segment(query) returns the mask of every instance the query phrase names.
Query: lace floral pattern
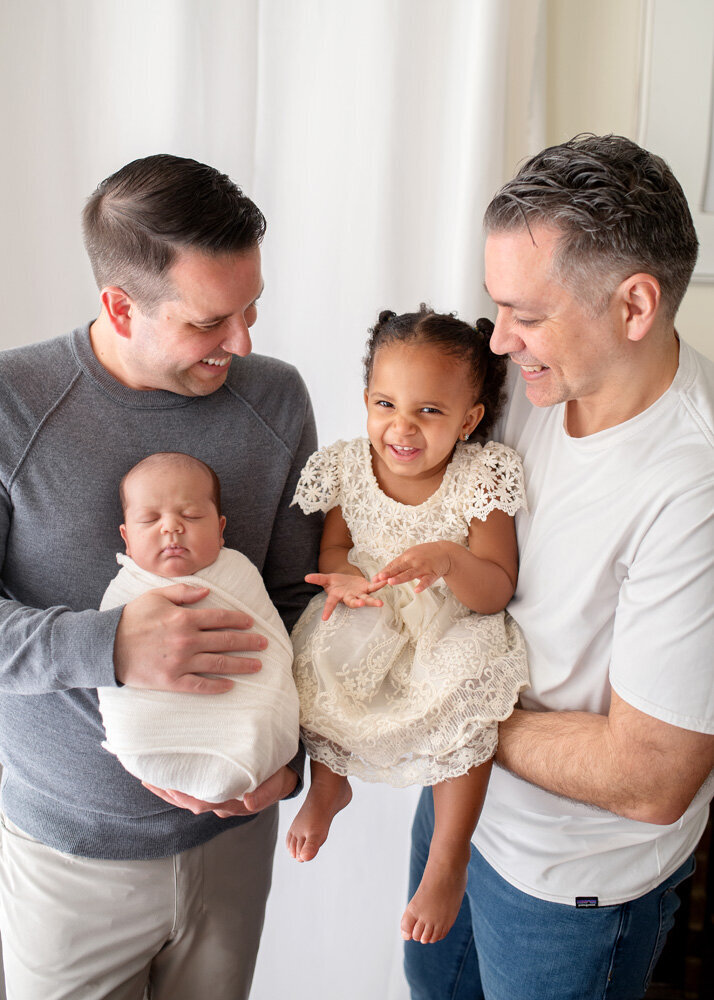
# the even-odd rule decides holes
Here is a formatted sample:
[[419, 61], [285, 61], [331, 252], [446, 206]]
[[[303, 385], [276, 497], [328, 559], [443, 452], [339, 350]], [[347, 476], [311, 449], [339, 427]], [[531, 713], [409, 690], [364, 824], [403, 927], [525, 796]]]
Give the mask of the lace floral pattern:
[[[302, 734], [309, 754], [336, 772], [396, 785], [431, 784], [459, 775], [492, 756], [496, 748], [497, 722], [509, 716], [519, 692], [528, 684], [525, 649], [520, 631], [508, 614], [477, 615], [461, 604], [442, 581], [418, 595], [411, 583], [380, 591], [384, 607], [351, 609], [339, 604], [327, 622], [320, 621], [326, 596], [316, 595], [293, 630], [294, 674], [300, 696]], [[475, 516], [483, 521], [494, 508], [512, 515], [525, 504], [522, 467], [517, 453], [502, 444], [458, 445], [439, 489], [420, 506], [405, 506], [383, 494], [373, 474], [368, 439], [349, 442], [339, 442], [312, 455], [302, 473], [294, 499], [307, 514], [339, 505], [355, 544], [349, 559], [368, 577], [408, 547], [428, 541], [445, 540], [466, 545], [469, 523]]]

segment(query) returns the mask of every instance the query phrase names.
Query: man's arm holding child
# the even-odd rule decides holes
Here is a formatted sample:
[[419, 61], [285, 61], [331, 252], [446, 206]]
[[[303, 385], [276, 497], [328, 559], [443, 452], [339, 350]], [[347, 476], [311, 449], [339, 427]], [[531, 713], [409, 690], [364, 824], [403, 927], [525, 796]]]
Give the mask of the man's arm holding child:
[[663, 510], [638, 546], [638, 553], [621, 585], [610, 657], [610, 702], [608, 714], [573, 711], [517, 711], [499, 726], [499, 743], [496, 760], [519, 776], [554, 793], [588, 803], [637, 821], [670, 825], [682, 815], [714, 765], [714, 720], [712, 716], [711, 650], [714, 646], [714, 553], [710, 488], [683, 492]]
[[510, 718], [500, 724], [496, 761], [526, 780], [556, 794], [591, 804], [634, 820], [658, 824], [674, 824], [684, 812], [714, 765], [714, 736], [677, 727], [649, 716], [630, 705], [613, 691], [609, 715], [581, 712], [539, 712], [516, 709]]

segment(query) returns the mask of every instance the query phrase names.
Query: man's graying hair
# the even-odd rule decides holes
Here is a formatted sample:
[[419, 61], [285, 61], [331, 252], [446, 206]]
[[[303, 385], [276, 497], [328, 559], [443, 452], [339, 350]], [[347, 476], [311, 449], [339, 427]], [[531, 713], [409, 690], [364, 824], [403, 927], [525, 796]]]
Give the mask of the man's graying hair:
[[259, 246], [267, 226], [263, 214], [235, 183], [212, 167], [194, 160], [167, 154], [158, 154], [131, 162], [103, 181], [88, 200], [83, 213], [84, 240], [98, 287], [119, 286], [148, 313], [172, 291], [168, 273], [181, 249], [199, 250], [209, 255], [248, 252]]
[[616, 287], [629, 276], [640, 272], [652, 274], [661, 284], [663, 314], [673, 320], [688, 285], [697, 258], [698, 241], [684, 192], [665, 161], [622, 136], [581, 134], [558, 146], [549, 147], [527, 161], [514, 178], [502, 187], [487, 208], [484, 220], [485, 232], [510, 232], [544, 224], [560, 231], [552, 266], [553, 276], [595, 315], [604, 311]]

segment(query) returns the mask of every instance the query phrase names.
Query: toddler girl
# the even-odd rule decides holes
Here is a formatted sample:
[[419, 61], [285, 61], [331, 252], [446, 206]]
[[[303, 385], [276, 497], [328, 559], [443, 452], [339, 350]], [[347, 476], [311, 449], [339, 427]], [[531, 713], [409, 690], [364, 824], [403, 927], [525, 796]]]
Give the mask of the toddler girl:
[[326, 510], [318, 573], [305, 578], [325, 588], [308, 606], [292, 633], [302, 736], [312, 760], [310, 790], [286, 838], [290, 853], [301, 862], [312, 859], [326, 838], [332, 818], [352, 797], [346, 775], [402, 786], [410, 784], [433, 785], [436, 822], [425, 874], [402, 919], [402, 937], [428, 943], [443, 938], [455, 919], [465, 890], [471, 836], [481, 809], [497, 739], [497, 722], [509, 716], [519, 692], [527, 685], [525, 646], [517, 626], [503, 610], [516, 589], [517, 553], [513, 516], [525, 503], [522, 468], [517, 454], [504, 445], [467, 443], [477, 426], [485, 438], [499, 410], [507, 361], [489, 352], [491, 322], [480, 319], [474, 329], [454, 316], [437, 314], [423, 305], [417, 314], [382, 312], [370, 338], [365, 361], [368, 439], [337, 443], [310, 456], [293, 499], [305, 513]]

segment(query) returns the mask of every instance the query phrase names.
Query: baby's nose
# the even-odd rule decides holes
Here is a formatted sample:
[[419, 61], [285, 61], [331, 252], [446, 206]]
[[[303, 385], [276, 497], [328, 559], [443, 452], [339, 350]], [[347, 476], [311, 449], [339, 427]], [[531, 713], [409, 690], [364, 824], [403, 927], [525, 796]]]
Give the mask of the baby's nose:
[[183, 526], [179, 518], [166, 518], [162, 525], [162, 532], [167, 533], [181, 533], [183, 530]]

